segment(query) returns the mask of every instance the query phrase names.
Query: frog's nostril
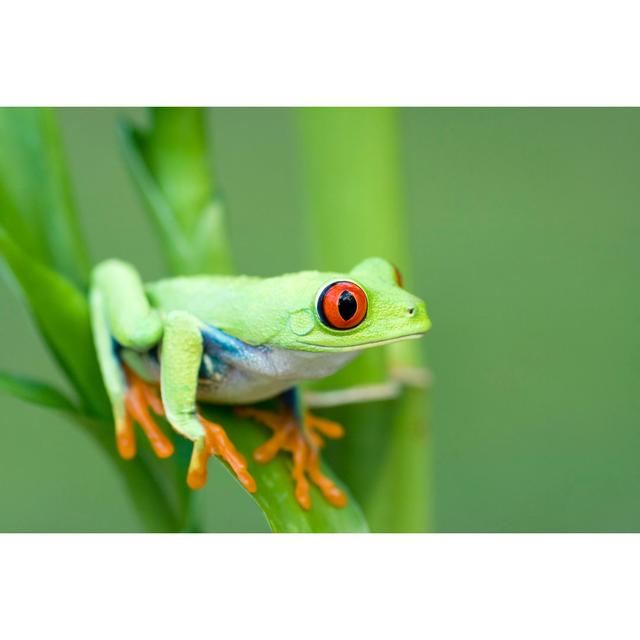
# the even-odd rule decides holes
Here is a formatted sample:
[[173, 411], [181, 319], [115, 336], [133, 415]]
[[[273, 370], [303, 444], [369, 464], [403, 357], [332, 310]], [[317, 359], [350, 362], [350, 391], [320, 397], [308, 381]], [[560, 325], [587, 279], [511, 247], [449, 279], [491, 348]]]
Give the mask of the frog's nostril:
[[415, 315], [416, 311], [416, 309], [415, 307], [412, 307], [408, 308], [408, 315], [411, 316]]

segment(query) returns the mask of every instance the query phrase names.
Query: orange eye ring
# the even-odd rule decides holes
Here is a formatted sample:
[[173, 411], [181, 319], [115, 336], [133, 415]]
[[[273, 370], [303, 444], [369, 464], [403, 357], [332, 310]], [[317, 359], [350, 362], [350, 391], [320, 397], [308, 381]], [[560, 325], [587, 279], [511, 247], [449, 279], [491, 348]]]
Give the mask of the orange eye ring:
[[366, 294], [360, 286], [350, 281], [337, 281], [326, 286], [319, 295], [317, 305], [318, 314], [323, 324], [333, 329], [344, 330], [355, 328], [363, 321], [367, 313], [368, 303]]

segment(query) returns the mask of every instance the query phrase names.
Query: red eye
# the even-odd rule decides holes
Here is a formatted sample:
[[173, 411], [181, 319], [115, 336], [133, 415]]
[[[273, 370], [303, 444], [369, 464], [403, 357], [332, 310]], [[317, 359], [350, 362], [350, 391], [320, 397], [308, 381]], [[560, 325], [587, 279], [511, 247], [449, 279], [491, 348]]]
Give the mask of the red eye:
[[352, 282], [346, 281], [339, 281], [328, 285], [319, 296], [317, 307], [320, 318], [325, 325], [331, 328], [343, 330], [353, 328], [359, 325], [365, 318], [368, 304], [366, 295], [362, 288]]
[[401, 273], [399, 269], [394, 265], [393, 264], [394, 274], [395, 280], [397, 285], [402, 288], [403, 286], [403, 278]]

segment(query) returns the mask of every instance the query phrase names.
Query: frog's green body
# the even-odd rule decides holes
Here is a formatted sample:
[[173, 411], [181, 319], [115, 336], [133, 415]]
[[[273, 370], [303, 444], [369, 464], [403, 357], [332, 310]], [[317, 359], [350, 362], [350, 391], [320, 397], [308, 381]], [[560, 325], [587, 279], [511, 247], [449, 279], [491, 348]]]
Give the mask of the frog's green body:
[[[169, 279], [146, 285], [146, 292], [152, 306], [163, 313], [177, 310], [189, 312], [204, 323], [215, 327], [251, 345], [267, 345], [291, 350], [312, 352], [356, 350], [377, 344], [424, 334], [429, 325], [424, 303], [397, 285], [392, 266], [381, 260], [374, 259], [361, 264], [349, 274], [307, 271], [270, 278], [201, 276]], [[337, 331], [327, 327], [318, 320], [315, 306], [318, 293], [329, 281], [356, 280], [367, 293], [369, 306], [366, 321], [349, 331]]]
[[[159, 380], [166, 417], [174, 429], [194, 442], [195, 467], [202, 464], [207, 435], [206, 423], [196, 412], [196, 401], [242, 405], [273, 397], [294, 388], [300, 381], [328, 376], [354, 358], [362, 349], [421, 335], [431, 326], [423, 302], [399, 287], [394, 266], [375, 257], [360, 264], [349, 274], [308, 271], [271, 278], [204, 276], [175, 278], [144, 285], [132, 267], [119, 261], [109, 261], [97, 266], [93, 275], [91, 299], [94, 335], [103, 376], [113, 407], [121, 454], [130, 455], [131, 415], [143, 424], [147, 419], [135, 408], [142, 403], [131, 399], [132, 375], [122, 364], [126, 363], [149, 380]], [[299, 432], [304, 430], [302, 413], [298, 401], [289, 402], [289, 414], [294, 416]], [[220, 444], [207, 448], [219, 454]], [[312, 446], [311, 437], [305, 446]]]

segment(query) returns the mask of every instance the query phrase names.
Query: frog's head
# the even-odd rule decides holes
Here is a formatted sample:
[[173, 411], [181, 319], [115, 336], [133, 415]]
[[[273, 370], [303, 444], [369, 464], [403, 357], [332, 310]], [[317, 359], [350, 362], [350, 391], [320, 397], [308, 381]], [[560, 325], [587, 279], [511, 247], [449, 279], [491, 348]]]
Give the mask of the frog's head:
[[297, 288], [298, 298], [295, 305], [289, 305], [287, 326], [277, 340], [292, 349], [331, 352], [357, 350], [406, 339], [420, 337], [430, 328], [431, 324], [423, 301], [403, 289], [400, 273], [391, 263], [379, 258], [370, 258], [358, 264], [349, 274], [307, 272], [299, 275], [304, 278], [304, 286]]

